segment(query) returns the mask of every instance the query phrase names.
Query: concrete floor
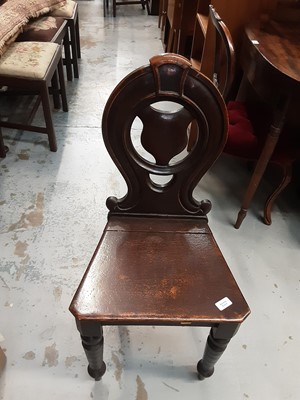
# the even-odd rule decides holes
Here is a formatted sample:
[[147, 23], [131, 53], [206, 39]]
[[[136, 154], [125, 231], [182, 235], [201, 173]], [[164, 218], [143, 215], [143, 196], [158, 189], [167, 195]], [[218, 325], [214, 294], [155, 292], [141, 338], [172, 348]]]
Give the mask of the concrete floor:
[[68, 311], [69, 304], [97, 243], [106, 219], [105, 199], [109, 194], [120, 195], [124, 193], [124, 184], [106, 152], [101, 137], [101, 114], [108, 96], [119, 80], [136, 67], [146, 64], [151, 56], [163, 52], [156, 17], [146, 15], [139, 6], [119, 7], [117, 18], [103, 17], [102, 0], [79, 1], [79, 11], [81, 20], [82, 58], [80, 62], [80, 79], [67, 83], [70, 113], [53, 112], [58, 141], [58, 153], [51, 153], [43, 135], [4, 130], [4, 139], [10, 150], [6, 158], [0, 161], [1, 260], [0, 271], [0, 344], [7, 356], [7, 367], [1, 378], [0, 398], [4, 400], [121, 399], [149, 400], [166, 399], [279, 400], [300, 398], [299, 362], [297, 358], [300, 348], [299, 198], [294, 184], [290, 186], [274, 206], [272, 227], [265, 226], [259, 219], [263, 202], [271, 185], [266, 179], [261, 185], [247, 217], [239, 231], [232, 227], [249, 174], [244, 165], [223, 155], [197, 187], [195, 195], [200, 198], [211, 198], [214, 207], [209, 216], [210, 225], [230, 267], [251, 308], [252, 312], [220, 360], [212, 377], [200, 383], [195, 374], [197, 361], [201, 358], [208, 330], [203, 328], [105, 327], [105, 356], [107, 371], [102, 380], [95, 383], [87, 374], [85, 357], [72, 315]]

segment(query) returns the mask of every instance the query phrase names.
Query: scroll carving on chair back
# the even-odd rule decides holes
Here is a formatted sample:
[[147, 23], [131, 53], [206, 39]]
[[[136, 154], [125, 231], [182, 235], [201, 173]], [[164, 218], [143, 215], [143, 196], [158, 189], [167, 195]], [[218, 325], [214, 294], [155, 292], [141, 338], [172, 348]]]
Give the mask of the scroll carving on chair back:
[[[105, 107], [102, 122], [103, 138], [110, 155], [126, 181], [128, 189], [127, 195], [120, 199], [113, 197], [108, 198], [107, 205], [111, 213], [163, 215], [191, 215], [204, 217], [210, 209], [210, 203], [206, 201], [198, 202], [193, 198], [193, 190], [203, 176], [221, 153], [227, 138], [227, 115], [222, 97], [212, 82], [203, 75], [192, 68], [188, 60], [181, 56], [173, 54], [164, 54], [150, 58], [150, 65], [137, 69], [122, 80], [112, 93]], [[187, 145], [191, 121], [197, 123], [198, 139], [191, 152], [187, 152]]]

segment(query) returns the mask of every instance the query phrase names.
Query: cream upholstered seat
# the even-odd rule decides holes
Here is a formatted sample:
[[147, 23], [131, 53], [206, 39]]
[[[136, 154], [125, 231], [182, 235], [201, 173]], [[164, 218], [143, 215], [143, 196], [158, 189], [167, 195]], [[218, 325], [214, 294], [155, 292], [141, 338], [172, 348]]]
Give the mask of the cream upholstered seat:
[[[61, 98], [64, 111], [68, 111], [61, 54], [61, 46], [55, 43], [39, 42], [14, 42], [8, 49], [0, 59], [0, 86], [6, 86], [17, 93], [32, 95], [38, 95], [38, 99], [41, 99], [45, 120], [46, 128], [30, 125], [35, 113], [31, 113], [30, 117], [26, 124], [19, 124], [0, 120], [0, 126], [9, 128], [40, 132], [48, 135], [50, 150], [55, 152], [57, 149], [55, 133], [53, 125], [49, 96], [49, 88], [52, 84], [51, 88], [54, 100], [54, 104], [56, 108], [60, 108], [60, 96]], [[35, 112], [39, 103], [39, 101], [35, 108]]]
[[0, 76], [12, 76], [26, 78], [43, 79], [59, 45], [52, 43], [27, 42], [14, 42], [0, 59]]
[[68, 29], [67, 22], [63, 17], [59, 17], [47, 15], [33, 19], [32, 18], [29, 22], [24, 28], [22, 33], [17, 37], [16, 41], [30, 41], [47, 42], [51, 42], [59, 44], [63, 44], [64, 48], [64, 52], [65, 64], [67, 68], [72, 68], [71, 57], [71, 49], [69, 39]]
[[74, 1], [70, 0], [66, 0], [65, 5], [52, 11], [51, 16], [59, 17], [63, 17], [67, 20], [68, 30], [68, 35], [69, 41], [71, 48], [71, 58], [69, 61], [67, 58], [63, 61], [66, 65], [67, 71], [67, 80], [73, 80], [73, 71], [74, 73], [74, 77], [77, 78], [79, 77], [78, 58], [81, 58], [80, 38], [79, 27], [78, 4]]

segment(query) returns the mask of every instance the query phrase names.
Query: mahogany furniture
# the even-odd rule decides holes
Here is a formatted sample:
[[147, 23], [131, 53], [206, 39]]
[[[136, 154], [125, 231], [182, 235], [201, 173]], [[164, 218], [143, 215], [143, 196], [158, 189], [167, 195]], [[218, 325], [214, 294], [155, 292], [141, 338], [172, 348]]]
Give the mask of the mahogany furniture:
[[[56, 152], [57, 146], [55, 132], [53, 124], [49, 94], [49, 86], [54, 96], [54, 103], [55, 107], [59, 108], [62, 101], [62, 107], [64, 111], [68, 111], [68, 107], [64, 79], [62, 61], [62, 53], [61, 46], [55, 43], [35, 42], [14, 42], [0, 59], [0, 86], [7, 86], [10, 90], [14, 91], [18, 94], [37, 96], [41, 101], [43, 109], [46, 127], [34, 126], [31, 123], [40, 101], [35, 103], [35, 106], [29, 115], [27, 123], [17, 123], [9, 121], [0, 120], [0, 127], [45, 133], [48, 137], [50, 150]], [[58, 74], [58, 79], [55, 78], [55, 87], [51, 87], [51, 83], [55, 75]]]
[[[198, 201], [193, 198], [193, 190], [198, 182], [222, 151], [227, 135], [227, 119], [225, 105], [220, 94], [210, 80], [192, 68], [188, 60], [181, 56], [173, 54], [152, 57], [149, 65], [136, 70], [123, 79], [113, 91], [105, 107], [102, 122], [103, 137], [107, 150], [122, 174], [128, 186], [128, 193], [122, 198], [108, 197], [108, 221], [89, 265], [70, 305], [70, 310], [75, 317], [89, 365], [88, 373], [98, 381], [104, 373], [106, 368], [103, 358], [103, 325], [145, 325], [202, 326], [211, 327], [203, 357], [197, 366], [199, 378], [203, 379], [213, 375], [215, 364], [226, 348], [228, 343], [250, 312], [249, 308], [230, 271], [208, 225], [207, 214], [211, 207], [209, 200]], [[201, 138], [190, 153], [186, 152], [188, 126], [192, 120], [196, 120], [201, 132]], [[135, 129], [131, 130], [138, 117], [144, 124], [138, 138]]]
[[[49, 42], [56, 43], [60, 45], [63, 44], [64, 48], [64, 56], [66, 67], [67, 76], [72, 67], [72, 63], [69, 39], [68, 32], [67, 21], [62, 17], [54, 17], [49, 15], [47, 16], [43, 16], [36, 19], [32, 19], [24, 28], [23, 31], [16, 39], [17, 42], [29, 41], [34, 42], [34, 41], [41, 42]], [[55, 103], [55, 107], [59, 109], [60, 105], [59, 95], [57, 92], [58, 87], [56, 74], [54, 74], [52, 81], [52, 88], [56, 89], [53, 93], [53, 98]]]
[[6, 156], [7, 150], [8, 152], [8, 147], [4, 145], [4, 143], [2, 133], [1, 126], [0, 129], [0, 158], [5, 158]]
[[[270, 128], [250, 182], [244, 196], [235, 226], [238, 229], [246, 215], [249, 206], [269, 162], [286, 143], [278, 143], [281, 132], [284, 128], [289, 111], [293, 107], [299, 108], [300, 100], [300, 28], [299, 23], [285, 23], [267, 19], [253, 21], [246, 26], [244, 42], [241, 53], [240, 61], [245, 77], [252, 85], [255, 90], [273, 109], [273, 115]], [[291, 179], [291, 163], [287, 162], [285, 177], [274, 196], [270, 197], [267, 203], [264, 220], [267, 225], [271, 223], [270, 209], [274, 200]], [[293, 138], [289, 139], [288, 147], [285, 151], [290, 161], [292, 161], [299, 156], [300, 141], [296, 131]], [[299, 121], [295, 130], [299, 130]], [[285, 132], [281, 135], [284, 141]]]
[[[67, 0], [64, 6], [52, 11], [50, 15], [58, 17], [63, 17], [67, 21], [67, 25], [68, 31], [64, 41], [64, 46], [65, 52], [67, 48], [63, 61], [66, 66], [67, 73], [67, 77], [68, 81], [72, 81], [73, 77], [73, 73], [75, 78], [79, 78], [79, 72], [78, 61], [81, 57], [80, 35], [79, 22], [79, 18], [78, 5], [75, 1], [71, 0]], [[72, 48], [70, 53], [69, 48]]]
[[[297, 81], [286, 88], [287, 82], [281, 89], [280, 82], [276, 83], [276, 78], [280, 79], [278, 71], [272, 71], [276, 62], [271, 59], [271, 52], [277, 53], [276, 44], [273, 51], [268, 46], [269, 56], [267, 52], [261, 53], [267, 43], [258, 35], [254, 35], [247, 39], [246, 44], [242, 51], [242, 63], [245, 73], [245, 78], [249, 78], [254, 88], [266, 102], [268, 106], [255, 98], [255, 102], [230, 101], [227, 105], [229, 120], [228, 138], [223, 152], [257, 163], [255, 169], [245, 194], [235, 227], [239, 228], [258, 185], [269, 162], [280, 167], [283, 177], [266, 201], [264, 209], [264, 220], [265, 224], [271, 224], [271, 210], [274, 202], [283, 189], [287, 186], [291, 179], [292, 167], [295, 160], [300, 157], [300, 136], [290, 124], [286, 129], [277, 145], [278, 138], [284, 121], [283, 115], [286, 111], [286, 103], [289, 97], [298, 92], [299, 97], [299, 84], [297, 90]], [[235, 52], [232, 38], [228, 29], [211, 5], [209, 21], [214, 29], [214, 38], [209, 41], [212, 47], [211, 52], [214, 56], [210, 60], [213, 67], [210, 77], [218, 87], [222, 94], [227, 99], [233, 80], [235, 68]], [[297, 56], [297, 46], [292, 43], [290, 47], [286, 42], [286, 48], [289, 58], [285, 64], [291, 63], [292, 68], [300, 65]], [[251, 49], [256, 42], [260, 49], [258, 58], [259, 66], [252, 62], [255, 55]], [[191, 129], [189, 144], [190, 150], [197, 139], [195, 130]], [[277, 22], [270, 22], [260, 24], [264, 31], [268, 25], [278, 26]], [[270, 30], [270, 42], [273, 43], [275, 29]], [[267, 71], [261, 68], [261, 63], [267, 67]], [[287, 33], [281, 37], [285, 37], [287, 42]], [[271, 85], [270, 79], [275, 79]], [[297, 61], [294, 64], [293, 57]], [[268, 33], [265, 30], [264, 36]], [[269, 76], [265, 77], [266, 72]]]
[[197, 4], [198, 0], [168, 0], [162, 7], [166, 7], [166, 15], [164, 16], [163, 33], [163, 41], [166, 51], [180, 54], [189, 58], [190, 56], [192, 40], [194, 28], [197, 9]]
[[201, 71], [206, 75], [210, 75], [212, 67], [211, 61], [213, 56], [211, 52], [212, 46], [209, 40], [213, 40], [213, 33], [214, 29], [208, 19], [209, 13], [209, 5], [212, 5], [217, 11], [223, 21], [231, 33], [236, 53], [238, 57], [242, 41], [243, 31], [245, 24], [251, 20], [258, 17], [262, 13], [271, 12], [276, 6], [278, 0], [226, 0], [198, 0], [197, 13], [195, 20], [195, 24], [191, 54], [192, 65], [198, 69], [201, 62]]
[[116, 10], [117, 6], [122, 5], [128, 5], [141, 4], [143, 9], [146, 7], [148, 14], [150, 14], [150, 11], [149, 0], [133, 0], [123, 1], [113, 0], [113, 17], [116, 17]]

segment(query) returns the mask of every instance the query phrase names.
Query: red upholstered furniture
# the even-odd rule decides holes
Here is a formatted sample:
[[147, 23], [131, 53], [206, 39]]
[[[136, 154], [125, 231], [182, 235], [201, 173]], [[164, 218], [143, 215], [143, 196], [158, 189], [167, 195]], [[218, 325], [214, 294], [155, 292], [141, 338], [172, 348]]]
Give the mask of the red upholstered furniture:
[[[103, 359], [103, 325], [133, 325], [200, 326], [211, 327], [203, 357], [198, 363], [197, 368], [200, 380], [213, 375], [215, 364], [250, 311], [220, 251], [208, 226], [206, 215], [212, 206], [208, 200], [196, 201], [192, 194], [198, 182], [222, 151], [227, 135], [227, 119], [225, 105], [220, 94], [210, 80], [192, 68], [187, 59], [174, 53], [151, 58], [150, 65], [139, 68], [123, 79], [112, 93], [105, 107], [102, 122], [103, 137], [107, 150], [122, 174], [128, 186], [128, 191], [123, 198], [108, 197], [106, 204], [109, 210], [107, 223], [93, 256], [70, 306], [70, 310], [75, 317], [89, 365], [88, 373], [98, 381], [107, 369]], [[186, 151], [188, 126], [194, 119], [199, 127], [203, 140], [197, 142], [190, 153]], [[142, 121], [143, 127], [138, 135], [136, 120]]]
[[[256, 162], [260, 155], [273, 120], [272, 109], [260, 102], [251, 102], [229, 101], [227, 105], [228, 117], [229, 117], [228, 138], [224, 148], [224, 153], [245, 159], [246, 160]], [[211, 78], [226, 99], [230, 91], [234, 76], [235, 68], [235, 55], [233, 42], [229, 30], [211, 5], [209, 17], [215, 29], [215, 41], [210, 41], [214, 47], [214, 63], [210, 78]], [[271, 222], [271, 210], [274, 202], [278, 196], [291, 180], [292, 166], [295, 160], [300, 157], [300, 144], [299, 137], [291, 127], [286, 127], [282, 133], [278, 143], [270, 160], [270, 164], [275, 164], [280, 167], [282, 175], [282, 179], [267, 199], [264, 206], [264, 222], [269, 225]], [[235, 227], [239, 228], [243, 218], [243, 210], [240, 211]], [[190, 149], [196, 140], [196, 133], [192, 130], [189, 147]], [[251, 180], [246, 193], [256, 191]]]

